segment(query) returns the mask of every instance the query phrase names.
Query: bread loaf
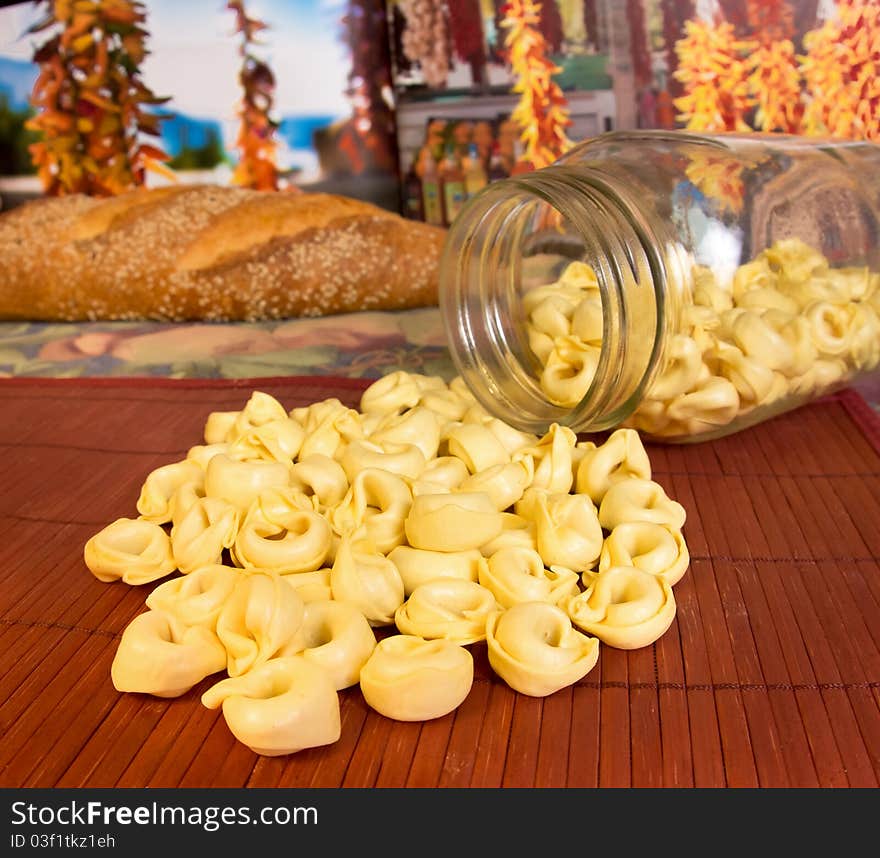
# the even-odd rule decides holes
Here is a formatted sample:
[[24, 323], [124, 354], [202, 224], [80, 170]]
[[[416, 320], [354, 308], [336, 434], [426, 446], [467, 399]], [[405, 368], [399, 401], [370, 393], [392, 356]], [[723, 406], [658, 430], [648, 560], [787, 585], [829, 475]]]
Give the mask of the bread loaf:
[[325, 315], [358, 310], [411, 308], [436, 305], [438, 264], [446, 231], [401, 216], [360, 200], [323, 193], [260, 192], [222, 186], [177, 186], [138, 190], [105, 200], [79, 195], [34, 200], [0, 215], [0, 320], [200, 320], [233, 321]]

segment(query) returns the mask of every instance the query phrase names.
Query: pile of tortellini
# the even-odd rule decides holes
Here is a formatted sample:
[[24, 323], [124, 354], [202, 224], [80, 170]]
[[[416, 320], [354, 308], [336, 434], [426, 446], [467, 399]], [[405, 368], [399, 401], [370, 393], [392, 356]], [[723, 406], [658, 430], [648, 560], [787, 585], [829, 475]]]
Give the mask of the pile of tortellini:
[[116, 690], [168, 697], [181, 696], [210, 675], [226, 673], [200, 697], [204, 706], [221, 709], [233, 736], [259, 754], [278, 755], [335, 742], [341, 733], [338, 691], [358, 684], [368, 705], [389, 718], [405, 721], [434, 719], [453, 711], [469, 695], [474, 673], [471, 645], [486, 642], [490, 666], [511, 688], [531, 696], [546, 696], [583, 678], [597, 663], [600, 642], [619, 648], [640, 648], [658, 639], [672, 623], [676, 608], [672, 588], [690, 565], [682, 530], [686, 511], [652, 479], [650, 462], [636, 430], [620, 428], [597, 445], [554, 423], [543, 437], [524, 433], [487, 414], [462, 383], [400, 371], [376, 380], [363, 392], [358, 411], [333, 398], [289, 410], [269, 394], [255, 390], [240, 411], [209, 413], [202, 443], [190, 448], [185, 459], [153, 469], [142, 485], [135, 518], [119, 518], [89, 539], [84, 550], [85, 564], [98, 579], [140, 585], [164, 579], [146, 598], [147, 609], [123, 631], [110, 671]]
[[[669, 306], [677, 324], [667, 346], [663, 368], [632, 417], [624, 425], [658, 438], [689, 437], [717, 433], [760, 407], [767, 416], [779, 407], [806, 401], [880, 365], [880, 274], [865, 267], [831, 268], [826, 257], [797, 238], [781, 239], [735, 270], [731, 279], [722, 282], [707, 266], [692, 265], [693, 289], [684, 306]], [[529, 344], [540, 364], [539, 386], [554, 404], [574, 408], [588, 391], [596, 374], [603, 337], [602, 303], [595, 271], [583, 262], [568, 264], [558, 281], [532, 289], [522, 298]]]

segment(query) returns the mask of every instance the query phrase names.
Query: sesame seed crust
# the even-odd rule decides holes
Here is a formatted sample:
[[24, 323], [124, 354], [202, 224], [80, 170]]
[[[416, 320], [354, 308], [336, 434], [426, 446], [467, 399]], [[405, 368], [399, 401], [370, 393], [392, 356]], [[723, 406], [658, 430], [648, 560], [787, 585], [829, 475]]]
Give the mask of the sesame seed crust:
[[35, 200], [0, 215], [0, 319], [55, 321], [107, 320], [210, 321], [248, 321], [324, 315], [361, 310], [412, 308], [437, 305], [438, 266], [446, 230], [406, 219], [366, 202], [329, 194], [262, 192], [217, 186], [189, 186], [181, 188], [137, 191], [104, 201], [80, 195]]

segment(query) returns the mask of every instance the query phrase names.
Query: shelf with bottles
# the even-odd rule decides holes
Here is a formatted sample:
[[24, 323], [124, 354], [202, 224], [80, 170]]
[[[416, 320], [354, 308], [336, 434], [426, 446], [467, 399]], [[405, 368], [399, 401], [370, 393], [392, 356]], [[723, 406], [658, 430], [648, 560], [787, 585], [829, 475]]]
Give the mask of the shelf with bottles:
[[521, 153], [521, 147], [516, 126], [506, 113], [489, 118], [468, 118], [430, 117], [425, 123], [424, 137], [413, 153], [408, 167], [402, 177], [402, 210], [405, 216], [442, 226], [449, 226], [463, 204], [490, 182], [507, 177], [516, 172], [516, 165]]

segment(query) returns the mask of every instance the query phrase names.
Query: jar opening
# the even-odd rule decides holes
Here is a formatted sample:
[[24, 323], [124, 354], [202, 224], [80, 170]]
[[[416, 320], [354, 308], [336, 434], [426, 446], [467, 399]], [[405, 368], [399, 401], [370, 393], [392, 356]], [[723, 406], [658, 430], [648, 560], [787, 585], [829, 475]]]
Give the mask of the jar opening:
[[618, 424], [633, 411], [659, 359], [667, 269], [656, 250], [657, 242], [635, 206], [599, 177], [561, 165], [488, 186], [464, 208], [450, 229], [441, 265], [440, 299], [452, 356], [459, 373], [480, 403], [489, 412], [522, 430], [542, 433], [554, 422], [579, 431], [598, 431]]

